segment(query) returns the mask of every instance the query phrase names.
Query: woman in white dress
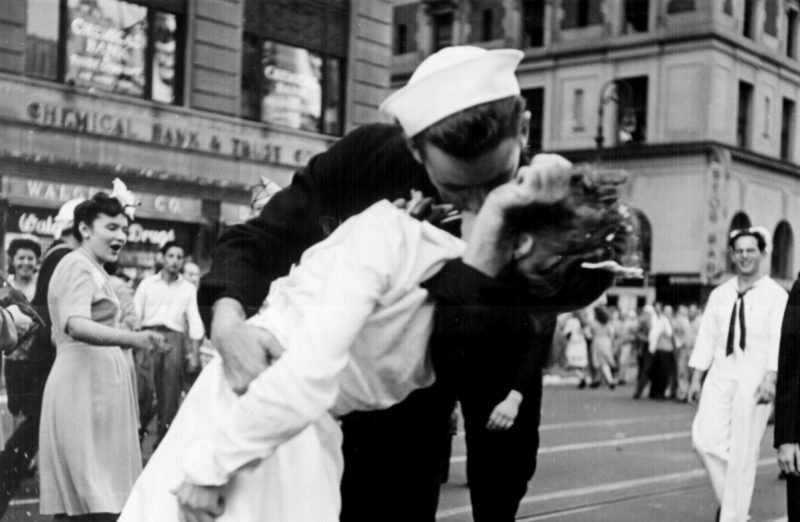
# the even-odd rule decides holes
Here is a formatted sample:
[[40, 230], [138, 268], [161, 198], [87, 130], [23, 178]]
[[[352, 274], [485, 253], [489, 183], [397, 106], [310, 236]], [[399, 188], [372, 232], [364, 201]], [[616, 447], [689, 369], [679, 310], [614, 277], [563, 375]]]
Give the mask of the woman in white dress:
[[[432, 328], [433, 304], [419, 284], [435, 274], [446, 261], [463, 255], [468, 246], [465, 242], [425, 222], [415, 220], [385, 200], [343, 223], [330, 237], [306, 251], [297, 267], [285, 278], [275, 283], [263, 308], [249, 323], [267, 329], [285, 349], [284, 354], [251, 383], [246, 393], [238, 398], [226, 384], [219, 358], [206, 367], [187, 396], [170, 429], [139, 478], [119, 521], [178, 521], [178, 505], [191, 505], [189, 520], [300, 522], [337, 522], [340, 507], [339, 482], [342, 470], [341, 435], [336, 418], [352, 411], [386, 408], [401, 401], [415, 389], [431, 385], [435, 379], [426, 345]], [[540, 271], [553, 269], [553, 258], [587, 259], [586, 254], [553, 249], [554, 242], [534, 241], [530, 225], [528, 230], [519, 229], [514, 254], [516, 264], [538, 284]], [[530, 202], [542, 189], [541, 171], [522, 169], [522, 181], [501, 186], [493, 194], [520, 190]], [[600, 225], [597, 237], [604, 238], [615, 230], [622, 235], [621, 219], [613, 208], [607, 214], [616, 216]], [[483, 210], [476, 221], [475, 230], [481, 230]]]

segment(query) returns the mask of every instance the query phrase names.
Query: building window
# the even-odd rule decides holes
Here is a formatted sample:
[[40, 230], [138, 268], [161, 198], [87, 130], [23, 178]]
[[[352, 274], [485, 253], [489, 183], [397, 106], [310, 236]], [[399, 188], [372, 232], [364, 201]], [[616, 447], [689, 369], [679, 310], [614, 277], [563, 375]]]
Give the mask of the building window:
[[753, 86], [746, 82], [740, 81], [739, 83], [736, 137], [736, 145], [743, 148], [749, 147], [750, 133], [750, 124]]
[[542, 150], [543, 142], [544, 112], [544, 88], [540, 87], [521, 91], [526, 101], [527, 109], [531, 114], [529, 132], [528, 145], [532, 153], [537, 153]]
[[584, 89], [575, 89], [573, 94], [572, 115], [572, 125], [573, 131], [579, 132], [584, 130], [584, 108], [585, 104], [584, 99]]
[[435, 52], [453, 44], [453, 12], [446, 12], [433, 15], [433, 51]]
[[602, 11], [602, 2], [594, 0], [562, 0], [562, 7], [563, 15], [561, 28], [565, 29], [580, 28], [603, 23], [604, 19], [604, 15]]
[[792, 265], [793, 263], [793, 233], [790, 225], [785, 221], [781, 221], [777, 226], [774, 233], [772, 243], [771, 266], [771, 277], [778, 279], [791, 279], [793, 275]]
[[28, 7], [25, 64], [26, 75], [48, 80], [61, 81], [76, 88], [133, 96], [166, 103], [180, 103], [181, 91], [182, 21], [178, 12], [170, 12], [151, 7], [148, 2], [129, 2], [122, 0], [65, 0], [55, 6], [51, 0], [29, 0]]
[[670, 0], [666, 8], [666, 14], [677, 14], [687, 12], [691, 12], [695, 10], [695, 0]]
[[781, 137], [780, 144], [780, 151], [781, 159], [789, 161], [793, 159], [794, 130], [795, 110], [795, 102], [784, 97], [782, 105]]
[[545, 0], [528, 0], [523, 2], [522, 6], [523, 12], [523, 47], [540, 47], [544, 45], [545, 19]]
[[786, 55], [791, 58], [797, 58], [796, 48], [797, 43], [796, 39], [798, 19], [798, 9], [788, 9], [787, 14], [787, 25], [786, 48]]
[[59, 9], [54, 8], [52, 0], [28, 0], [27, 10], [25, 65], [25, 75], [53, 81], [58, 81], [59, 29]]
[[764, 101], [764, 109], [763, 132], [763, 136], [768, 139], [770, 135], [771, 109], [771, 99], [767, 96], [765, 96]]
[[408, 26], [405, 24], [398, 24], [395, 26], [394, 51], [394, 55], [406, 54], [408, 51]]
[[394, 30], [394, 46], [393, 50], [396, 55], [416, 52], [416, 41], [418, 4], [406, 4], [395, 6], [393, 10]]
[[343, 74], [340, 59], [302, 48], [260, 38], [245, 32], [244, 37], [242, 87], [243, 117], [290, 128], [339, 135], [342, 131], [342, 96]]
[[617, 121], [618, 129], [618, 144], [633, 144], [646, 142], [648, 87], [648, 80], [647, 76], [629, 78], [621, 79], [620, 82], [628, 85], [630, 89], [617, 85], [617, 91], [619, 100]]
[[489, 41], [493, 39], [494, 10], [490, 9], [483, 9], [481, 17], [481, 41]]
[[754, 0], [744, 0], [744, 7], [742, 25], [743, 36], [752, 39], [753, 37], [753, 24], [755, 3]]
[[764, 32], [770, 36], [777, 37], [778, 33], [778, 19], [779, 9], [777, 0], [764, 0], [764, 7], [765, 18], [764, 23]]
[[649, 8], [649, 0], [625, 0], [625, 33], [648, 32]]

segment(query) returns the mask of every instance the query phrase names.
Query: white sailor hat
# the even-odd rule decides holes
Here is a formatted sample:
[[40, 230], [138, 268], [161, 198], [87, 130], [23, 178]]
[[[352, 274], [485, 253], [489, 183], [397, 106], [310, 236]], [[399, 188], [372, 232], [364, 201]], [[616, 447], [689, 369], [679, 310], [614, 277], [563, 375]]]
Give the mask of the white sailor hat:
[[405, 86], [388, 97], [380, 106], [380, 110], [397, 119], [408, 137], [412, 137], [442, 119], [474, 106], [520, 94], [520, 86], [514, 73], [525, 53], [515, 49], [488, 50], [472, 46], [454, 46], [444, 48], [425, 59], [417, 68]]
[[74, 221], [74, 211], [79, 204], [85, 201], [85, 198], [80, 197], [68, 201], [61, 206], [53, 221], [55, 226], [53, 231], [54, 239], [60, 239], [63, 231], [69, 227], [71, 227]]

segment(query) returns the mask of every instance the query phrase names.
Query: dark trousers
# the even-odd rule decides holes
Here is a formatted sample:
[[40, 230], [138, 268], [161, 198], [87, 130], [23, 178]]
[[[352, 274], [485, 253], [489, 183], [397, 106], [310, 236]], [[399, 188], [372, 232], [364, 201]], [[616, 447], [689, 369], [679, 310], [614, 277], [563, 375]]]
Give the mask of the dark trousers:
[[788, 522], [800, 522], [800, 477], [788, 476], [786, 482], [787, 504]]
[[341, 522], [372, 522], [379, 519], [383, 522], [435, 522], [439, 493], [447, 462], [447, 447], [450, 436], [450, 416], [455, 400], [452, 391], [441, 385], [435, 384], [431, 387], [414, 391], [406, 400], [386, 410], [367, 412], [354, 412], [342, 418], [344, 470], [341, 486], [342, 498], [342, 510], [340, 518]]
[[141, 429], [145, 430], [155, 414], [157, 416], [157, 440], [160, 441], [166, 433], [179, 408], [183, 382], [183, 355], [185, 336], [181, 333], [159, 328], [152, 329], [164, 335], [168, 349], [164, 352], [146, 352], [140, 350], [134, 353], [137, 373], [137, 386], [140, 414]]
[[672, 351], [668, 351], [656, 350], [653, 357], [650, 373], [651, 386], [649, 395], [651, 399], [663, 399], [670, 382], [670, 378], [674, 364], [674, 357]]
[[651, 369], [653, 362], [653, 354], [650, 354], [647, 343], [638, 343], [637, 348], [637, 379], [634, 397], [639, 398], [650, 380]]
[[0, 517], [1, 519], [15, 493], [28, 472], [32, 461], [38, 450], [38, 437], [40, 416], [38, 411], [30, 414], [19, 424], [9, 439], [0, 455]]
[[6, 360], [6, 375], [9, 397], [10, 410], [13, 395], [13, 413], [17, 415], [21, 414], [26, 417], [16, 428], [0, 454], [0, 519], [2, 517], [20, 485], [28, 473], [32, 462], [38, 451], [40, 414], [44, 387], [49, 369], [49, 364], [29, 360], [21, 361]]
[[532, 385], [520, 407], [518, 415], [512, 427], [506, 431], [490, 431], [485, 428], [491, 412], [504, 396], [489, 397], [475, 392], [459, 395], [465, 424], [467, 451], [467, 474], [474, 522], [513, 522], [521, 500], [527, 491], [527, 485], [535, 473], [539, 440], [538, 432], [541, 402], [541, 378], [538, 383]]

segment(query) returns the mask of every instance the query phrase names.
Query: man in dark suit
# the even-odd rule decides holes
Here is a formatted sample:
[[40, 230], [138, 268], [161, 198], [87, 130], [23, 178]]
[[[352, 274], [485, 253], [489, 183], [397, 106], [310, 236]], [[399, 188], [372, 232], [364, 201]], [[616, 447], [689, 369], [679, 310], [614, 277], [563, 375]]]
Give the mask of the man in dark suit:
[[800, 521], [800, 350], [800, 297], [800, 274], [790, 292], [782, 324], [775, 403], [775, 421], [774, 446], [778, 451], [778, 463], [782, 473], [786, 477], [787, 487], [787, 504], [789, 521]]

